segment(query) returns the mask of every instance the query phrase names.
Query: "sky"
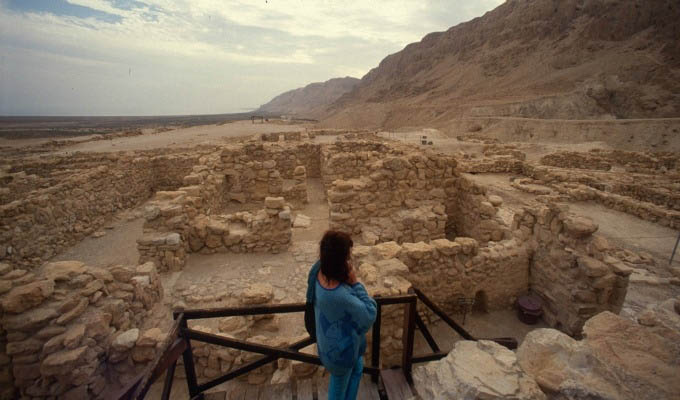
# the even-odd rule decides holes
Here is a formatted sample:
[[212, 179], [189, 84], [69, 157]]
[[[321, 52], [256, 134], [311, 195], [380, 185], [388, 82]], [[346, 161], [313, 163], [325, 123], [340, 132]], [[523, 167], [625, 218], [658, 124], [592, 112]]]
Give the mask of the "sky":
[[504, 0], [289, 0], [255, 0], [249, 1], [195, 0], [0, 0], [0, 115], [171, 115], [228, 113], [252, 110], [282, 92], [335, 77], [351, 76], [360, 78], [384, 58], [431, 32], [440, 31], [479, 16], [501, 4]]

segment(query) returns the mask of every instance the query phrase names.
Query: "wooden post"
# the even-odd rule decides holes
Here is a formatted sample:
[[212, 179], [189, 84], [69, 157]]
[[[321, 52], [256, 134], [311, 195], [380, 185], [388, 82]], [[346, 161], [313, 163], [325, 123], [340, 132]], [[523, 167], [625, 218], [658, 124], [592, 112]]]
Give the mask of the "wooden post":
[[[381, 306], [378, 302], [377, 306], [377, 310], [376, 319], [373, 325], [372, 332], [372, 358], [371, 365], [375, 368], [379, 370], [380, 368], [380, 349], [381, 313]], [[377, 383], [379, 377], [377, 373], [371, 377], [371, 378], [374, 383]]]
[[198, 397], [201, 400], [203, 399], [199, 392], [191, 344], [188, 336], [185, 331], [188, 327], [186, 320], [183, 318], [180, 323], [181, 334], [187, 342], [187, 346], [183, 354], [183, 359], [190, 398]]
[[[402, 365], [405, 377], [410, 384], [412, 380], [411, 374], [413, 359], [414, 341], [416, 309], [417, 302], [415, 297], [413, 299], [404, 305], [404, 314], [403, 335], [402, 340], [403, 344]], [[408, 290], [412, 293], [412, 288]]]
[[176, 367], [176, 360], [172, 362], [172, 363], [166, 372], [166, 375], [164, 383], [163, 390], [161, 398], [163, 400], [169, 400], [172, 387], [173, 380]]
[[680, 243], [680, 233], [679, 231], [678, 236], [675, 245], [673, 249], [672, 254], [669, 261], [669, 266], [672, 265], [673, 260], [676, 253], [677, 248]]

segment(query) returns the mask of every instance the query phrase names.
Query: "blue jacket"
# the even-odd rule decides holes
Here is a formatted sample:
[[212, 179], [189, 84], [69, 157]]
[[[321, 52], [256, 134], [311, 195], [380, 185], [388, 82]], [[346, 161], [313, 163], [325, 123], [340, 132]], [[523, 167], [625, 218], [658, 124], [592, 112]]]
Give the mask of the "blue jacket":
[[350, 285], [344, 283], [333, 289], [326, 289], [318, 283], [317, 275], [320, 269], [320, 262], [316, 261], [308, 276], [307, 300], [314, 303], [317, 344], [319, 355], [323, 365], [334, 375], [344, 375], [350, 372], [358, 359], [366, 350], [366, 340], [365, 336], [375, 320], [377, 308], [375, 300], [370, 297], [361, 283]]

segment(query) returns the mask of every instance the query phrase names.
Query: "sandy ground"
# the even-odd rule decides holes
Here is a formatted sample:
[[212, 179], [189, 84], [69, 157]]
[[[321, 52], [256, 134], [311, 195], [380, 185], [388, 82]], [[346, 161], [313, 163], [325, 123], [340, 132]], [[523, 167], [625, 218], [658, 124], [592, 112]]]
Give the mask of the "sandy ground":
[[[116, 138], [105, 140], [86, 141], [90, 137], [66, 138], [58, 138], [80, 141], [79, 143], [62, 147], [55, 151], [56, 154], [66, 154], [78, 151], [95, 152], [108, 152], [138, 150], [145, 150], [159, 148], [172, 148], [216, 144], [222, 144], [234, 138], [245, 137], [260, 133], [296, 131], [304, 130], [304, 126], [269, 123], [251, 123], [251, 121], [239, 121], [220, 125], [207, 125], [176, 129], [152, 134], [148, 129], [144, 135]], [[0, 139], [0, 146], [16, 147], [15, 148], [41, 144], [53, 139], [36, 139], [16, 140]]]

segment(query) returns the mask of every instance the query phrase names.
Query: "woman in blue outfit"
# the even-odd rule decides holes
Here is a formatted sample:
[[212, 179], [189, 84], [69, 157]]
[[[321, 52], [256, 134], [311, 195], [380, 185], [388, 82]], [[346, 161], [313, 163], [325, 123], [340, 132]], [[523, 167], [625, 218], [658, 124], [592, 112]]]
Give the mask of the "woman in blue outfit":
[[329, 400], [352, 400], [356, 398], [363, 369], [363, 354], [366, 348], [366, 340], [365, 335], [371, 327], [376, 317], [376, 303], [367, 293], [363, 285], [357, 281], [356, 275], [350, 261], [350, 255], [353, 242], [347, 233], [327, 231], [320, 242], [320, 260], [315, 263], [309, 274], [308, 280], [307, 301], [314, 304], [315, 325], [318, 351], [322, 363], [330, 373]]

